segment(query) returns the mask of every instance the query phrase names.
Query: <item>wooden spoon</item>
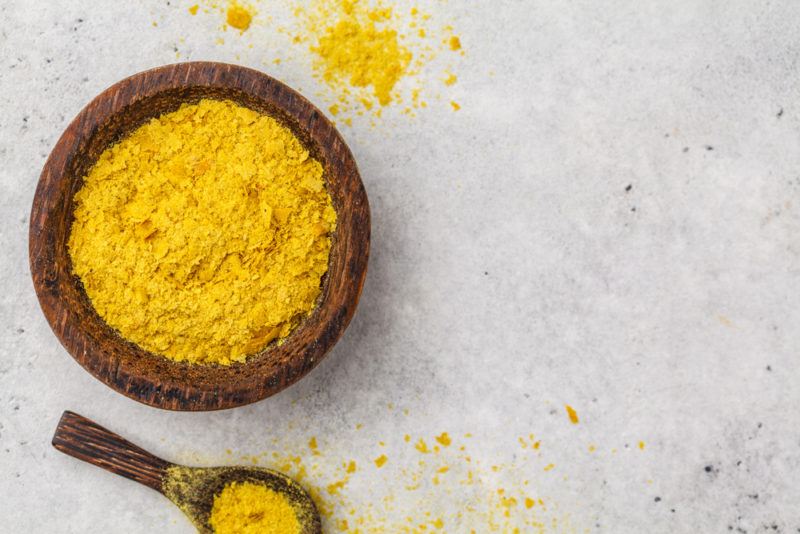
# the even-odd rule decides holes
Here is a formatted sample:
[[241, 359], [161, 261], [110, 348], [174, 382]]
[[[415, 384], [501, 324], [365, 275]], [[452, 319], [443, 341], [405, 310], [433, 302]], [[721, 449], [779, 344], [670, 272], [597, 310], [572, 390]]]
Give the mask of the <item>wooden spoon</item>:
[[214, 496], [220, 493], [225, 486], [232, 482], [249, 482], [261, 484], [285, 496], [294, 508], [301, 527], [301, 534], [319, 534], [321, 530], [320, 518], [313, 500], [299, 484], [284, 474], [264, 468], [247, 466], [230, 466], [203, 468], [189, 467], [174, 464], [157, 457], [88, 419], [70, 411], [64, 411], [52, 440], [53, 447], [64, 453], [145, 485], [163, 494], [183, 511], [202, 534], [214, 532], [209, 523]]

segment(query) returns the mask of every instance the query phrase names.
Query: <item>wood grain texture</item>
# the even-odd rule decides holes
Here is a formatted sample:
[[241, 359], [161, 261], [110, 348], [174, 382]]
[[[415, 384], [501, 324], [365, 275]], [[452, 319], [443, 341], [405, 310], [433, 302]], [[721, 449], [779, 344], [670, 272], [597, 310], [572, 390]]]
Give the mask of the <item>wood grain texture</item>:
[[[195, 62], [165, 66], [134, 75], [110, 87], [87, 105], [65, 130], [45, 164], [35, 193], [30, 220], [29, 257], [34, 286], [42, 309], [56, 335], [68, 351], [86, 370], [114, 389], [145, 404], [165, 409], [198, 411], [229, 408], [254, 402], [283, 390], [313, 369], [343, 333], [354, 314], [366, 273], [370, 239], [370, 216], [368, 200], [352, 154], [330, 121], [322, 113], [298, 93], [263, 73], [234, 65], [205, 62]], [[149, 119], [178, 108], [183, 102], [196, 102], [202, 98], [227, 99], [273, 117], [289, 127], [323, 165], [324, 177], [337, 214], [337, 229], [333, 236], [328, 272], [323, 279], [319, 305], [280, 346], [274, 343], [244, 363], [227, 366], [200, 366], [176, 362], [151, 353], [122, 338], [102, 320], [94, 310], [79, 279], [73, 274], [67, 244], [73, 217], [73, 196], [82, 186], [82, 180], [103, 150]]]
[[64, 453], [145, 485], [155, 490], [163, 493], [162, 486], [167, 470], [172, 464], [155, 456], [86, 418], [70, 411], [64, 411], [51, 442], [55, 448]]

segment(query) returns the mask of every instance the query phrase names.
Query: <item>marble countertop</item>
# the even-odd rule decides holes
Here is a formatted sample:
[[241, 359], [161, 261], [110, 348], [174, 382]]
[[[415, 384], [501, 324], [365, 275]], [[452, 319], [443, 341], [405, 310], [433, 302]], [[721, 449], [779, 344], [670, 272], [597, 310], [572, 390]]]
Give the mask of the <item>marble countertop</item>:
[[[252, 463], [286, 469], [316, 490], [329, 532], [409, 529], [544, 532], [800, 532], [800, 306], [800, 94], [797, 35], [800, 2], [782, 1], [441, 2], [420, 0], [432, 24], [452, 25], [466, 52], [450, 64], [459, 81], [451, 87], [441, 83], [443, 63], [414, 78], [431, 94], [428, 107], [407, 115], [389, 108], [383, 117], [357, 116], [341, 129], [360, 167], [373, 212], [372, 257], [360, 307], [344, 338], [309, 376], [277, 396], [247, 407], [214, 413], [175, 413], [147, 408], [112, 391], [80, 368], [57, 342], [39, 309], [30, 278], [27, 254], [28, 215], [36, 183], [46, 157], [68, 122], [97, 93], [127, 75], [165, 63], [200, 59], [234, 62], [265, 70], [327, 108], [331, 92], [313, 76], [309, 56], [279, 29], [292, 15], [264, 4], [247, 33], [222, 32], [219, 12], [187, 14], [191, 1], [110, 2], [0, 0], [0, 235], [2, 275], [0, 349], [0, 531], [40, 533], [193, 532], [179, 510], [151, 490], [60, 454], [49, 445], [56, 422], [66, 408], [90, 417], [165, 458], [197, 465]], [[567, 416], [567, 404], [577, 412], [577, 425]]]

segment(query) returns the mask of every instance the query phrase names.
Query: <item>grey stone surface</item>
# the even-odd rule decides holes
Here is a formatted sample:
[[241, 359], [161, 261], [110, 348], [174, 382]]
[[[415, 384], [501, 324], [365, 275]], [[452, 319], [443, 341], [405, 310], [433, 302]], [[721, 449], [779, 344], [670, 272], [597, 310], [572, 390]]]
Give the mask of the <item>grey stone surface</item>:
[[[505, 466], [476, 488], [452, 483], [425, 504], [434, 515], [446, 515], [488, 499], [483, 493], [530, 478], [529, 491], [552, 505], [542, 517], [561, 520], [546, 531], [639, 532], [800, 532], [800, 307], [800, 96], [798, 76], [800, 4], [793, 1], [553, 2], [421, 3], [440, 22], [453, 24], [467, 51], [455, 69], [460, 81], [450, 90], [440, 84], [441, 72], [422, 74], [424, 84], [444, 94], [414, 118], [390, 114], [373, 128], [362, 118], [342, 130], [358, 160], [373, 212], [373, 255], [359, 312], [343, 340], [311, 375], [280, 395], [251, 406], [219, 413], [189, 414], [153, 410], [118, 395], [88, 375], [63, 351], [40, 312], [30, 280], [27, 256], [28, 213], [41, 166], [67, 122], [99, 91], [131, 73], [177, 60], [206, 59], [236, 62], [264, 69], [325, 105], [324, 88], [311, 77], [308, 58], [271, 28], [283, 22], [277, 6], [273, 21], [217, 45], [218, 15], [187, 16], [188, 1], [108, 2], [1, 0], [0, 5], [0, 312], [0, 532], [192, 532], [188, 522], [157, 493], [57, 453], [48, 443], [62, 409], [71, 409], [93, 418], [166, 458], [202, 464], [225, 462], [276, 448], [297, 455], [312, 435], [322, 443], [315, 484], [334, 479], [331, 464], [352, 457], [360, 466], [345, 494], [359, 511], [392, 498], [371, 520], [379, 527], [422, 511], [414, 492], [404, 490], [403, 466], [416, 466], [421, 456], [402, 436], [428, 439], [445, 430], [465, 443], [474, 461]], [[535, 456], [517, 442], [532, 433], [543, 443]], [[574, 405], [582, 421], [571, 426], [562, 405]], [[447, 531], [467, 531], [468, 524], [448, 519]], [[384, 452], [390, 461], [382, 471], [370, 461]], [[451, 97], [463, 106], [456, 114], [446, 105]]]

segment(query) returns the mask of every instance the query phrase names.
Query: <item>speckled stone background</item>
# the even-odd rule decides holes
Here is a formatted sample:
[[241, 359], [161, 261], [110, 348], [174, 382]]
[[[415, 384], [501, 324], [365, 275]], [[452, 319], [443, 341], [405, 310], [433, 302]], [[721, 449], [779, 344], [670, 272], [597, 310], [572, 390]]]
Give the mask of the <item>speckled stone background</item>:
[[[325, 87], [312, 78], [309, 57], [275, 29], [290, 15], [277, 6], [243, 36], [220, 34], [220, 14], [189, 15], [182, 1], [114, 2], [1, 0], [0, 7], [0, 235], [2, 274], [0, 348], [0, 532], [192, 532], [189, 523], [157, 493], [58, 453], [48, 444], [62, 409], [72, 409], [95, 419], [164, 457], [198, 464], [229, 463], [276, 447], [304, 455], [311, 435], [321, 443], [317, 484], [339, 459], [356, 459], [360, 469], [343, 491], [359, 511], [375, 503], [371, 521], [378, 527], [423, 511], [402, 470], [422, 457], [402, 436], [429, 441], [444, 430], [488, 471], [478, 489], [454, 483], [424, 503], [434, 515], [447, 515], [503, 487], [529, 481], [525, 490], [550, 506], [542, 516], [546, 532], [800, 532], [800, 83], [800, 2], [726, 1], [420, 2], [439, 24], [452, 24], [464, 45], [456, 86], [444, 88], [439, 71], [422, 74], [421, 83], [443, 94], [413, 118], [391, 112], [373, 127], [365, 117], [342, 129], [360, 165], [373, 213], [373, 254], [360, 308], [344, 339], [309, 377], [277, 396], [244, 408], [216, 413], [172, 413], [148, 408], [118, 395], [83, 371], [59, 345], [40, 312], [30, 280], [27, 255], [28, 214], [41, 166], [68, 121], [99, 91], [131, 73], [177, 60], [200, 59], [237, 62], [265, 70], [325, 105]], [[532, 432], [542, 445], [535, 453], [518, 442]], [[444, 530], [463, 533], [471, 525], [448, 519]], [[571, 425], [563, 405], [575, 406], [581, 422]], [[389, 459], [380, 471], [371, 461], [381, 453]], [[453, 113], [450, 98], [463, 106]]]

